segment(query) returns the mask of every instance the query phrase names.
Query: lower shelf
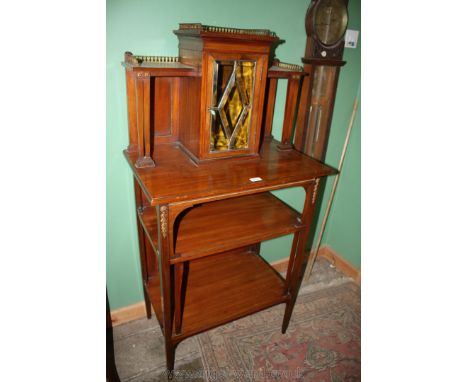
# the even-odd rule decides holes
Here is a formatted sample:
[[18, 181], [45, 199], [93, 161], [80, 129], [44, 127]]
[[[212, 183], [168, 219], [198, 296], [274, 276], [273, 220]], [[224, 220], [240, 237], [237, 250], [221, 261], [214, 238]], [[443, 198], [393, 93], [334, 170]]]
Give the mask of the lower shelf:
[[[221, 256], [211, 256], [198, 259], [189, 262], [185, 302], [183, 310], [181, 335], [173, 335], [173, 339], [177, 341], [245, 316], [287, 301], [289, 297], [285, 292], [285, 283], [283, 278], [267, 263], [258, 255], [251, 251], [228, 251]], [[147, 291], [154, 305], [159, 305], [160, 298], [159, 289], [159, 280], [155, 279], [147, 282]]]

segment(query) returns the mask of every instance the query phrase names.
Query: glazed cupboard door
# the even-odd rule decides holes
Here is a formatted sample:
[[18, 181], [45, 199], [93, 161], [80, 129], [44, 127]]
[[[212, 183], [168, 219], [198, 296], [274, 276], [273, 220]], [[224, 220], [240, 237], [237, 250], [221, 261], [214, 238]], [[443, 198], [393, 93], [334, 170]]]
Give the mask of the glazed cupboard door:
[[264, 94], [267, 69], [267, 60], [265, 56], [240, 54], [233, 55], [209, 54], [206, 61], [206, 83], [203, 87], [206, 91], [202, 103], [202, 110], [203, 138], [201, 156], [205, 159], [246, 155], [250, 155], [258, 153]]

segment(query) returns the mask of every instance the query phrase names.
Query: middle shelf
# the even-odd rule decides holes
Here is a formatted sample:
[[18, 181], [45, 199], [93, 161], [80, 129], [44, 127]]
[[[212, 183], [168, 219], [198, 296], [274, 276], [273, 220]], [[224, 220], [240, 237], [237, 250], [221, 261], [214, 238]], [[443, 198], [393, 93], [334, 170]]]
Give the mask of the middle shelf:
[[[176, 235], [175, 256], [171, 259], [171, 263], [190, 260], [222, 252], [296, 232], [304, 227], [300, 220], [300, 214], [269, 192], [256, 194], [206, 203], [194, 206], [181, 214]], [[140, 221], [155, 250], [157, 250], [157, 235], [158, 229], [157, 224], [156, 209], [152, 207], [147, 207], [142, 211], [138, 213]]]

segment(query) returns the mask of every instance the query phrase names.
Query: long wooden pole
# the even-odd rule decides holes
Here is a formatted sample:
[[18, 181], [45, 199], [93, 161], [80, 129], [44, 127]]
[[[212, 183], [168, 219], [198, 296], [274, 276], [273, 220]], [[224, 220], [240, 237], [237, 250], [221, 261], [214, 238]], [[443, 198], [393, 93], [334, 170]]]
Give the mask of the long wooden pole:
[[307, 281], [310, 277], [311, 271], [316, 259], [321, 243], [331, 208], [338, 182], [339, 181], [346, 153], [349, 142], [350, 136], [354, 122], [357, 109], [358, 105], [358, 101], [360, 90], [359, 86], [354, 102], [353, 107], [348, 126], [346, 136], [342, 150], [340, 161], [338, 167], [338, 173], [335, 178], [330, 195], [321, 227], [315, 250], [311, 250], [309, 256], [309, 260], [304, 276]]

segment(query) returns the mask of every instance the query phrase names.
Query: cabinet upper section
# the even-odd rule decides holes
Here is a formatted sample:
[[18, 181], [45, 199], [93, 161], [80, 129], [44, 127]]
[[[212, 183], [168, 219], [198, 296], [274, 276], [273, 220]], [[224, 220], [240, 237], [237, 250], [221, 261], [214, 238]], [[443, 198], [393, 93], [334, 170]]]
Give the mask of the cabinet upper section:
[[180, 24], [179, 30], [174, 31], [179, 40], [179, 58], [181, 63], [199, 67], [202, 75], [200, 86], [200, 126], [192, 125], [187, 128], [198, 130], [182, 136], [181, 142], [197, 160], [204, 160], [237, 156], [257, 155], [259, 150], [263, 105], [270, 52], [272, 46], [280, 40], [270, 30], [228, 28], [207, 26], [200, 24]]
[[[259, 155], [269, 67], [273, 65], [272, 52], [280, 40], [272, 31], [261, 29], [243, 29], [208, 26], [197, 23], [182, 23], [175, 32], [179, 41], [179, 55], [175, 57], [139, 56], [126, 52], [124, 65], [126, 69], [130, 140], [129, 151], [139, 153], [136, 167], [155, 167], [154, 152], [160, 143], [177, 142], [182, 150], [197, 163], [221, 158], [250, 157]], [[302, 68], [293, 65], [280, 66], [275, 60], [273, 73], [277, 78], [302, 77]]]

